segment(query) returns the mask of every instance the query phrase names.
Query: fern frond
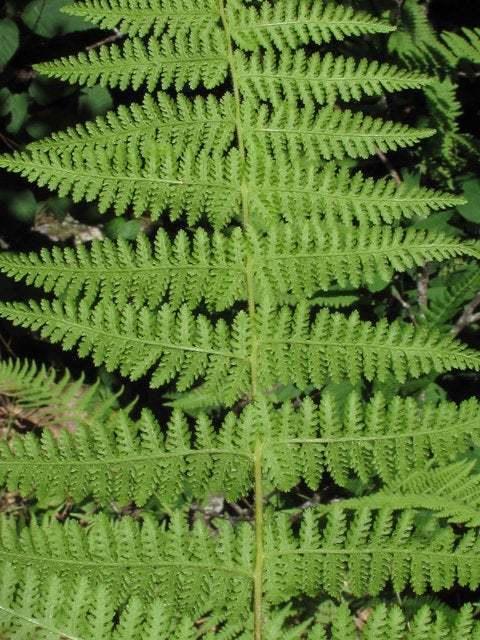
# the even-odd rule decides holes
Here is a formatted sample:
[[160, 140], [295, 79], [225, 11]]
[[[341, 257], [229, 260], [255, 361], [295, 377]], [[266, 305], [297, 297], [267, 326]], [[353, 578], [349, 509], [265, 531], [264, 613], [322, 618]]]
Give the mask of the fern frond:
[[262, 425], [262, 437], [265, 442], [265, 461], [266, 475], [272, 486], [288, 491], [303, 480], [314, 491], [320, 486], [324, 473], [329, 472], [337, 485], [346, 487], [354, 476], [366, 484], [378, 479], [388, 487], [407, 480], [414, 470], [420, 472], [432, 465], [441, 467], [468, 450], [477, 437], [480, 429], [479, 405], [473, 400], [457, 405], [448, 402], [420, 405], [410, 398], [394, 397], [388, 404], [382, 394], [376, 394], [367, 402], [363, 402], [357, 393], [350, 394], [343, 404], [329, 393], [323, 393], [318, 405], [306, 398], [295, 412], [289, 403], [284, 403], [279, 411], [273, 411], [260, 402], [253, 408], [247, 408], [242, 414], [238, 429], [243, 435], [248, 422]]
[[87, 529], [72, 520], [63, 526], [51, 519], [38, 526], [34, 520], [29, 527], [18, 528], [14, 519], [3, 518], [0, 522], [0, 557], [4, 567], [8, 562], [19, 572], [31, 566], [43, 582], [53, 575], [71, 582], [82, 578], [109, 589], [112, 607], [117, 607], [133, 596], [141, 597], [147, 605], [159, 599], [168, 611], [181, 611], [183, 616], [207, 611], [224, 612], [234, 621], [249, 612], [252, 574], [253, 529], [247, 524], [234, 528], [218, 519], [215, 533], [199, 521], [190, 529], [184, 516], [175, 511], [168, 527], [160, 526], [147, 516], [141, 525], [130, 517], [114, 522], [100, 516]]
[[429, 323], [440, 327], [446, 325], [450, 331], [451, 328], [450, 321], [461, 311], [464, 305], [471, 301], [480, 289], [480, 273], [478, 269], [478, 265], [475, 263], [468, 266], [462, 271], [454, 273], [445, 279], [439, 293], [434, 292], [429, 297], [429, 305], [425, 312], [426, 318]]
[[389, 36], [389, 49], [398, 55], [405, 64], [422, 69], [435, 70], [443, 70], [445, 65], [452, 66], [451, 55], [436, 33], [429, 19], [426, 6], [416, 0], [406, 0], [402, 3], [401, 12], [401, 24], [397, 31]]
[[358, 629], [354, 613], [344, 604], [336, 608], [333, 623], [324, 626], [319, 623], [313, 625], [308, 636], [308, 640], [361, 640], [438, 640], [442, 638], [453, 640], [476, 640], [479, 632], [479, 625], [475, 620], [473, 607], [469, 604], [463, 606], [459, 612], [451, 616], [447, 616], [437, 609], [425, 606], [419, 609], [411, 619], [399, 606], [387, 606], [383, 603], [368, 609], [368, 618], [362, 628]]
[[213, 0], [81, 0], [65, 7], [63, 11], [69, 15], [77, 16], [94, 24], [103, 29], [111, 29], [118, 28], [120, 32], [133, 36], [145, 36], [151, 33], [156, 36], [161, 36], [165, 30], [170, 36], [182, 31], [194, 29], [198, 31], [210, 28], [218, 21], [219, 15], [217, 3]]
[[[357, 498], [348, 498], [342, 501], [342, 509], [350, 509], [359, 510], [363, 508], [375, 509], [388, 508], [392, 510], [417, 509], [431, 511], [439, 518], [445, 518], [452, 523], [459, 523], [469, 527], [480, 527], [480, 475], [472, 472], [475, 466], [475, 462], [460, 462], [433, 470], [415, 472], [413, 469], [411, 475], [400, 482], [395, 482], [380, 491]], [[334, 504], [320, 506], [315, 509], [322, 513], [334, 508]]]
[[112, 206], [117, 214], [125, 213], [131, 206], [137, 217], [148, 211], [153, 221], [167, 210], [174, 221], [184, 213], [191, 225], [205, 215], [216, 226], [224, 226], [240, 208], [241, 193], [239, 188], [241, 171], [238, 154], [233, 150], [226, 158], [218, 154], [211, 156], [205, 153], [198, 155], [189, 150], [179, 161], [173, 152], [166, 152], [152, 140], [145, 142], [140, 154], [133, 145], [116, 145], [113, 159], [107, 149], [93, 147], [88, 149], [75, 148], [72, 153], [65, 155], [36, 149], [1, 159], [0, 166], [20, 173], [24, 176], [63, 195], [71, 194], [74, 201], [99, 199], [98, 204], [100, 211], [105, 212]]
[[[366, 640], [372, 640], [383, 637], [393, 640], [416, 640], [420, 638], [424, 640], [437, 640], [437, 638], [443, 638], [451, 640], [475, 640], [479, 632], [479, 624], [475, 621], [473, 607], [468, 604], [463, 606], [459, 613], [452, 618], [448, 618], [439, 611], [434, 612], [427, 607], [423, 607], [417, 612], [412, 620], [408, 620], [399, 607], [388, 608], [384, 605], [380, 605], [374, 609], [368, 619], [360, 637]], [[341, 640], [341, 636], [333, 636], [331, 640]]]
[[0, 270], [10, 277], [72, 299], [81, 294], [83, 300], [114, 297], [120, 307], [125, 302], [131, 302], [137, 307], [145, 305], [155, 309], [168, 296], [169, 303], [176, 308], [185, 303], [194, 308], [204, 299], [212, 309], [223, 310], [246, 298], [247, 259], [258, 283], [258, 300], [269, 294], [276, 298], [288, 293], [309, 298], [319, 290], [328, 290], [335, 284], [341, 287], [355, 287], [372, 282], [379, 276], [388, 282], [395, 271], [404, 271], [429, 261], [446, 259], [460, 255], [480, 255], [475, 244], [459, 242], [456, 237], [414, 229], [406, 231], [385, 226], [349, 228], [339, 225], [322, 225], [313, 221], [295, 225], [278, 224], [264, 234], [248, 228], [244, 233], [237, 227], [229, 237], [217, 232], [210, 236], [203, 230], [198, 230], [190, 237], [182, 231], [172, 241], [164, 231], [158, 231], [152, 246], [145, 236], [140, 235], [134, 246], [122, 240], [115, 243], [108, 240], [93, 243], [89, 250], [83, 244], [75, 248], [44, 250], [39, 254], [0, 254]]
[[44, 581], [38, 573], [31, 569], [20, 571], [14, 569], [12, 565], [5, 565], [0, 584], [0, 632], [6, 632], [9, 638], [21, 638], [25, 640], [34, 640], [40, 637], [46, 640], [134, 640], [194, 640], [199, 637], [194, 622], [168, 609], [156, 599], [150, 605], [140, 598], [133, 596], [121, 607], [117, 606], [110, 589], [102, 583], [82, 577], [71, 580], [54, 574]]
[[463, 28], [460, 34], [452, 32], [446, 32], [442, 33], [441, 38], [447, 47], [453, 59], [457, 64], [462, 60], [476, 64], [480, 64], [480, 28], [471, 29]]
[[275, 523], [270, 523], [266, 533], [266, 594], [272, 603], [282, 603], [300, 593], [313, 596], [322, 591], [339, 598], [343, 591], [358, 597], [363, 594], [377, 595], [390, 583], [398, 593], [410, 586], [416, 594], [422, 594], [430, 587], [437, 591], [458, 584], [475, 589], [480, 582], [480, 570], [477, 561], [480, 545], [477, 533], [472, 530], [457, 537], [451, 528], [439, 528], [433, 535], [423, 537], [415, 528], [413, 512], [404, 511], [396, 520], [391, 510], [383, 509], [375, 517], [369, 509], [364, 509], [349, 521], [344, 511], [339, 506], [323, 520], [310, 511], [305, 512], [299, 536], [294, 536], [286, 516], [279, 513]]
[[326, 107], [316, 112], [311, 106], [296, 110], [287, 101], [270, 115], [266, 107], [245, 115], [250, 116], [243, 127], [251, 141], [249, 148], [253, 149], [264, 144], [276, 151], [287, 150], [288, 156], [292, 164], [306, 157], [314, 161], [320, 156], [326, 160], [352, 158], [368, 158], [379, 150], [386, 152], [415, 145], [421, 140], [432, 136], [436, 131], [429, 129], [417, 129], [406, 125], [364, 115], [363, 113], [337, 109], [333, 107]]
[[77, 380], [73, 380], [67, 371], [60, 378], [55, 371], [26, 360], [12, 360], [0, 361], [0, 395], [5, 396], [19, 406], [29, 411], [28, 416], [29, 420], [43, 426], [51, 426], [60, 427], [69, 425], [71, 429], [75, 429], [80, 424], [88, 420], [96, 421], [102, 419], [109, 414], [116, 403], [116, 396], [101, 388], [99, 382], [88, 386], [84, 384], [84, 377], [80, 376]]
[[382, 95], [386, 92], [394, 92], [406, 89], [421, 88], [429, 83], [430, 79], [424, 74], [399, 68], [389, 64], [326, 53], [322, 58], [319, 54], [307, 55], [303, 49], [293, 52], [285, 50], [280, 53], [268, 50], [248, 57], [238, 52], [236, 59], [237, 76], [243, 93], [246, 97], [250, 96], [277, 104], [284, 99], [291, 101], [300, 100], [307, 104], [313, 99], [320, 104], [335, 104], [339, 98], [344, 101], [360, 100], [364, 96]]
[[327, 43], [333, 40], [342, 40], [346, 37], [377, 33], [388, 33], [396, 29], [391, 25], [361, 11], [354, 11], [351, 7], [339, 5], [328, 0], [312, 3], [308, 0], [277, 0], [271, 3], [264, 0], [258, 8], [246, 7], [239, 2], [230, 2], [229, 21], [232, 25], [232, 36], [241, 49], [252, 50], [262, 47], [267, 49], [273, 46], [279, 49], [294, 48], [312, 42], [318, 44]]
[[[101, 504], [144, 505], [151, 496], [160, 495], [163, 503], [173, 505], [186, 489], [196, 499], [219, 494], [234, 502], [247, 495], [252, 488], [256, 438], [261, 438], [264, 454], [264, 480], [272, 487], [287, 491], [304, 481], [313, 490], [317, 490], [328, 471], [338, 486], [348, 487], [353, 476], [366, 483], [379, 480], [384, 486], [383, 492], [355, 500], [344, 498], [341, 503], [345, 509], [366, 506], [380, 508], [388, 500], [409, 508], [450, 509], [450, 515], [470, 523], [478, 518], [477, 477], [465, 463], [447, 468], [445, 480], [441, 472], [428, 471], [430, 464], [440, 468], [458, 455], [464, 454], [480, 435], [479, 404], [473, 400], [457, 406], [447, 402], [420, 406], [413, 401], [395, 397], [389, 404], [378, 394], [364, 405], [357, 394], [349, 395], [344, 407], [330, 394], [324, 393], [318, 406], [306, 398], [295, 411], [290, 403], [284, 403], [277, 412], [268, 401], [260, 401], [245, 408], [239, 416], [229, 414], [217, 431], [205, 415], [197, 417], [193, 438], [185, 417], [178, 411], [174, 412], [164, 432], [150, 413], [145, 411], [138, 422], [133, 422], [125, 413], [117, 411], [110, 421], [91, 421], [78, 427], [74, 433], [62, 431], [55, 440], [48, 432], [16, 437], [0, 446], [0, 484], [27, 497], [72, 499], [78, 503], [91, 495]], [[448, 482], [456, 468], [459, 472], [449, 489]]]
[[[247, 168], [242, 167], [237, 151], [233, 150], [226, 156], [188, 151], [179, 160], [175, 144], [168, 150], [146, 139], [140, 150], [129, 144], [115, 144], [114, 155], [108, 146], [79, 145], [64, 153], [62, 148], [49, 150], [47, 144], [0, 158], [0, 167], [17, 173], [63, 195], [71, 194], [74, 201], [98, 199], [99, 210], [105, 213], [111, 206], [119, 215], [131, 208], [138, 217], [148, 211], [153, 221], [166, 211], [174, 221], [184, 214], [191, 226], [206, 216], [215, 227], [221, 227], [241, 214], [242, 200], [242, 182], [248, 186], [246, 196], [252, 215], [259, 220], [259, 226], [267, 226], [280, 219], [299, 220], [292, 212], [297, 211], [304, 217], [333, 217], [349, 223], [354, 219], [375, 224], [416, 216], [425, 217], [431, 212], [464, 203], [462, 198], [430, 189], [404, 184], [399, 186], [391, 179], [377, 180], [367, 179], [359, 172], [353, 173], [334, 164], [307, 166], [299, 157], [304, 143], [313, 152], [319, 145], [320, 137], [309, 139], [306, 130], [300, 138], [290, 137], [290, 148], [298, 156], [296, 165], [290, 165], [287, 155], [281, 155], [278, 146], [286, 137], [277, 136], [276, 158], [260, 148], [249, 154]], [[347, 149], [357, 147], [365, 153], [375, 138], [351, 140], [344, 138]], [[251, 135], [260, 137], [261, 133], [252, 126]]]
[[54, 152], [67, 158], [77, 147], [90, 154], [98, 146], [114, 156], [122, 145], [128, 145], [139, 151], [145, 147], [149, 149], [152, 140], [159, 144], [171, 146], [174, 156], [179, 158], [188, 149], [194, 153], [201, 150], [223, 152], [231, 148], [235, 131], [235, 106], [231, 94], [225, 94], [220, 101], [210, 95], [206, 99], [198, 96], [191, 100], [181, 95], [174, 100], [165, 93], [159, 92], [155, 96], [147, 93], [141, 104], [135, 103], [128, 106], [121, 105], [117, 111], [111, 111], [107, 115], [85, 124], [80, 124], [28, 145], [27, 149], [48, 152]]
[[[248, 386], [252, 332], [251, 319], [243, 312], [238, 313], [229, 328], [221, 319], [214, 325], [203, 316], [194, 317], [185, 306], [176, 313], [166, 304], [155, 315], [144, 307], [138, 311], [129, 304], [119, 308], [111, 302], [104, 301], [91, 308], [87, 305], [44, 300], [39, 304], [5, 303], [0, 306], [1, 316], [20, 326], [41, 331], [41, 335], [68, 350], [78, 345], [78, 352], [81, 357], [91, 354], [96, 365], [104, 364], [109, 371], [117, 370], [134, 380], [150, 372], [150, 383], [154, 389], [175, 379], [178, 391], [187, 390], [201, 377], [205, 377], [209, 391], [222, 394], [226, 405], [234, 402]], [[381, 321], [376, 325], [360, 321], [357, 312], [347, 318], [339, 314], [331, 314], [323, 309], [310, 324], [308, 306], [300, 305], [293, 313], [287, 308], [277, 311], [266, 302], [259, 309], [256, 327], [259, 378], [265, 390], [279, 383], [285, 384], [294, 383], [302, 390], [313, 384], [320, 389], [330, 377], [334, 382], [346, 378], [356, 383], [363, 375], [369, 380], [377, 379], [383, 382], [391, 372], [400, 381], [430, 373], [469, 368], [475, 370], [480, 369], [480, 356], [473, 350], [447, 336], [420, 328], [416, 332], [411, 326]]]
[[35, 65], [35, 70], [49, 77], [75, 84], [90, 86], [97, 84], [111, 88], [118, 87], [124, 90], [131, 86], [136, 90], [145, 84], [148, 91], [152, 91], [159, 85], [164, 89], [174, 86], [178, 90], [188, 86], [192, 89], [202, 86], [211, 89], [221, 84], [227, 76], [228, 65], [223, 34], [220, 30], [215, 29], [206, 34], [180, 32], [175, 36], [164, 35], [161, 40], [151, 37], [146, 44], [139, 38], [128, 39], [122, 46], [114, 45], [104, 46], [76, 55]]

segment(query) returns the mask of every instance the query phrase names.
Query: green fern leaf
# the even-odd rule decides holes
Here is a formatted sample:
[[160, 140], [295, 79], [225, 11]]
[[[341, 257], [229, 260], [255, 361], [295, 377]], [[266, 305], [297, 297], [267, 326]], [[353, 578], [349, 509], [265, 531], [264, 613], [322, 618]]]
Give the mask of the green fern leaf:
[[[480, 476], [472, 473], [476, 463], [466, 462], [461, 462], [434, 470], [416, 472], [412, 471], [411, 476], [400, 482], [396, 482], [381, 491], [357, 498], [348, 498], [342, 501], [342, 508], [358, 510], [364, 508], [375, 509], [388, 508], [392, 510], [417, 509], [432, 511], [438, 518], [446, 518], [449, 522], [463, 524], [468, 527], [480, 527], [479, 509], [480, 505]], [[323, 514], [334, 508], [334, 504], [321, 506], [316, 509]]]
[[444, 32], [441, 37], [448, 49], [453, 60], [457, 63], [462, 60], [476, 64], [480, 64], [480, 28], [471, 29], [463, 28], [461, 34], [450, 32]]
[[359, 100], [364, 96], [382, 95], [386, 92], [393, 92], [406, 89], [421, 88], [430, 82], [429, 78], [423, 74], [402, 69], [385, 63], [381, 64], [376, 61], [358, 60], [328, 53], [321, 57], [318, 53], [308, 56], [303, 49], [293, 53], [288, 50], [283, 51], [280, 55], [268, 49], [264, 54], [257, 53], [248, 57], [238, 52], [236, 59], [237, 74], [243, 94], [262, 100], [277, 103], [284, 99], [291, 101], [300, 100], [307, 104], [312, 100], [320, 104], [335, 104], [338, 98], [344, 101]]
[[[147, 211], [154, 220], [166, 211], [174, 221], [184, 214], [191, 226], [206, 216], [215, 227], [221, 227], [242, 213], [242, 178], [248, 186], [246, 196], [249, 207], [261, 226], [267, 226], [280, 218], [293, 220], [292, 211], [300, 210], [302, 216], [339, 217], [346, 222], [356, 219], [377, 223], [383, 220], [389, 222], [404, 217], [425, 216], [433, 211], [464, 203], [464, 199], [428, 189], [397, 184], [390, 179], [376, 181], [330, 164], [320, 169], [305, 166], [304, 160], [291, 169], [287, 157], [277, 154], [277, 158], [261, 149], [250, 155], [247, 170], [242, 168], [237, 152], [233, 150], [225, 157], [204, 153], [186, 152], [178, 163], [175, 147], [168, 152], [160, 146], [146, 140], [139, 153], [128, 144], [116, 144], [113, 157], [110, 148], [78, 145], [70, 153], [33, 147], [28, 151], [0, 157], [0, 166], [65, 195], [71, 194], [74, 201], [98, 199], [100, 212], [105, 212], [112, 206], [117, 214], [123, 214], [131, 207], [138, 217]], [[303, 147], [302, 138], [296, 140], [292, 135], [291, 142], [299, 157]], [[304, 131], [303, 140], [312, 153], [319, 148], [317, 143], [312, 143]], [[374, 140], [364, 141], [358, 138], [358, 148], [365, 151]], [[344, 144], [353, 149], [357, 144], [347, 136]], [[253, 135], [261, 134], [252, 130]]]
[[197, 230], [191, 239], [182, 231], [172, 242], [164, 231], [159, 231], [152, 246], [145, 236], [139, 236], [135, 248], [125, 241], [115, 243], [108, 240], [93, 243], [89, 251], [83, 244], [75, 248], [44, 250], [39, 254], [0, 254], [0, 270], [10, 277], [72, 299], [80, 295], [83, 299], [114, 298], [119, 306], [130, 301], [137, 307], [145, 305], [153, 309], [159, 306], [166, 296], [173, 307], [177, 308], [185, 303], [194, 309], [204, 299], [212, 309], [223, 310], [246, 297], [247, 257], [259, 283], [258, 300], [269, 294], [279, 298], [284, 294], [292, 293], [300, 298], [313, 296], [318, 290], [330, 290], [334, 285], [355, 287], [372, 282], [379, 276], [386, 282], [392, 278], [394, 271], [403, 271], [433, 260], [440, 260], [461, 255], [480, 255], [475, 244], [459, 242], [455, 237], [413, 229], [406, 231], [379, 226], [346, 229], [339, 225], [324, 225], [308, 222], [300, 225], [277, 225], [264, 234], [248, 229], [244, 233], [236, 228], [229, 237], [215, 232], [210, 238], [204, 230]]
[[333, 107], [326, 107], [315, 113], [311, 106], [295, 111], [287, 101], [270, 116], [266, 107], [251, 114], [246, 112], [251, 118], [244, 126], [251, 148], [255, 149], [263, 144], [275, 150], [287, 149], [292, 162], [305, 156], [313, 161], [320, 156], [326, 160], [350, 158], [368, 158], [379, 150], [386, 152], [415, 145], [421, 140], [435, 134], [434, 130], [426, 129], [416, 129], [405, 125], [367, 116], [347, 110], [340, 110]]
[[279, 514], [276, 522], [267, 529], [265, 561], [267, 565], [266, 592], [271, 602], [278, 603], [288, 600], [301, 592], [312, 596], [323, 590], [337, 598], [344, 591], [358, 597], [365, 593], [378, 594], [390, 583], [397, 592], [410, 586], [416, 594], [423, 594], [430, 585], [435, 590], [450, 588], [456, 583], [474, 588], [480, 583], [480, 571], [475, 559], [479, 551], [479, 539], [474, 531], [458, 537], [448, 528], [440, 529], [428, 540], [423, 540], [415, 529], [413, 514], [406, 511], [395, 520], [391, 511], [384, 509], [374, 516], [365, 508], [349, 522], [340, 507], [328, 514], [326, 521], [319, 520], [310, 510], [305, 513], [299, 537], [294, 537], [286, 518]]
[[80, 577], [72, 581], [54, 574], [45, 581], [34, 570], [16, 571], [12, 565], [6, 565], [0, 584], [0, 630], [12, 638], [56, 640], [139, 640], [194, 640], [196, 636], [193, 621], [175, 616], [157, 601], [147, 604], [139, 597], [132, 597], [121, 610], [115, 606], [115, 600], [109, 588], [92, 580]]
[[[77, 346], [80, 357], [92, 354], [96, 365], [104, 364], [110, 372], [118, 368], [122, 374], [136, 380], [151, 370], [150, 384], [154, 389], [176, 378], [178, 390], [187, 390], [201, 377], [206, 376], [207, 387], [216, 394], [222, 391], [226, 404], [230, 404], [241, 396], [250, 376], [252, 322], [244, 312], [237, 314], [230, 328], [221, 320], [215, 326], [202, 316], [194, 317], [185, 306], [175, 313], [165, 304], [156, 315], [143, 308], [139, 311], [128, 305], [120, 309], [104, 301], [91, 308], [83, 302], [78, 304], [43, 301], [39, 304], [5, 303], [0, 306], [0, 315], [17, 325], [41, 331], [42, 336], [68, 350]], [[278, 312], [265, 303], [258, 311], [257, 339], [258, 359], [256, 365], [262, 388], [267, 389], [279, 383], [288, 384], [292, 382], [303, 390], [311, 384], [321, 388], [328, 378], [338, 382], [345, 377], [356, 383], [363, 375], [369, 380], [385, 380], [391, 371], [400, 382], [406, 380], [407, 374], [416, 377], [435, 371], [470, 368], [476, 370], [480, 369], [480, 357], [472, 350], [448, 337], [397, 323], [390, 325], [382, 320], [376, 325], [361, 321], [355, 312], [348, 318], [321, 310], [310, 327], [308, 307], [300, 305], [294, 313], [285, 308]]]
[[40, 366], [33, 362], [18, 360], [0, 361], [0, 395], [5, 396], [12, 402], [28, 411], [27, 416], [28, 420], [39, 426], [52, 426], [56, 427], [67, 426], [72, 429], [85, 422], [100, 420], [109, 414], [116, 405], [117, 396], [101, 387], [99, 382], [89, 386], [84, 384], [84, 377], [80, 376], [77, 380], [73, 380], [67, 371], [60, 378], [56, 371], [47, 369], [44, 365]]
[[252, 575], [251, 556], [254, 542], [251, 527], [246, 524], [235, 529], [219, 519], [216, 536], [198, 521], [191, 530], [186, 523], [186, 518], [176, 513], [167, 529], [146, 518], [142, 526], [129, 517], [112, 523], [102, 516], [86, 529], [73, 522], [63, 526], [53, 520], [18, 530], [14, 520], [2, 519], [0, 523], [0, 556], [3, 566], [9, 562], [18, 572], [32, 567], [43, 582], [53, 575], [71, 581], [82, 578], [103, 586], [110, 591], [110, 606], [117, 607], [130, 597], [137, 596], [149, 604], [158, 599], [170, 611], [174, 608], [184, 615], [208, 612], [226, 612], [232, 620], [239, 618], [249, 611]]
[[201, 30], [210, 27], [217, 22], [219, 15], [217, 3], [213, 0], [82, 0], [64, 8], [65, 13], [83, 18], [103, 29], [111, 29], [118, 28], [122, 33], [126, 33], [132, 36], [145, 36], [151, 32], [156, 36], [161, 36], [166, 29], [170, 35], [189, 29]]
[[455, 272], [445, 279], [444, 284], [438, 294], [433, 293], [429, 298], [429, 305], [425, 312], [426, 318], [430, 324], [441, 327], [446, 326], [451, 330], [451, 320], [462, 310], [463, 306], [472, 300], [480, 289], [480, 275], [477, 264], [467, 265], [465, 269], [459, 272]]
[[220, 101], [211, 96], [204, 98], [198, 96], [192, 101], [181, 95], [174, 100], [166, 94], [159, 92], [155, 96], [147, 94], [141, 104], [122, 105], [117, 110], [95, 120], [55, 133], [50, 137], [30, 144], [26, 149], [55, 153], [67, 158], [78, 148], [92, 153], [91, 149], [100, 148], [105, 149], [113, 156], [123, 146], [128, 144], [137, 149], [148, 148], [152, 140], [160, 144], [171, 146], [175, 156], [180, 158], [187, 149], [191, 151], [227, 151], [232, 145], [235, 129], [235, 106], [231, 95], [226, 93]]
[[228, 66], [223, 35], [220, 30], [213, 30], [207, 35], [181, 32], [172, 37], [165, 35], [160, 41], [152, 37], [145, 45], [141, 39], [135, 38], [126, 41], [122, 47], [117, 45], [103, 46], [85, 53], [35, 65], [35, 70], [49, 77], [72, 83], [88, 86], [99, 85], [112, 88], [117, 87], [124, 90], [131, 86], [136, 89], [145, 84], [149, 91], [153, 91], [159, 83], [163, 90], [173, 86], [178, 90], [187, 86], [194, 89], [201, 85], [211, 89], [221, 84], [226, 78]]
[[312, 42], [319, 44], [336, 40], [342, 40], [348, 36], [357, 36], [362, 34], [385, 33], [393, 31], [394, 27], [366, 13], [328, 1], [322, 1], [313, 4], [307, 0], [277, 0], [273, 3], [263, 1], [258, 9], [244, 6], [239, 2], [228, 3], [231, 8], [228, 17], [232, 25], [232, 36], [237, 44], [245, 50], [254, 50], [260, 47], [268, 48], [272, 46], [282, 49], [287, 47], [294, 48]]

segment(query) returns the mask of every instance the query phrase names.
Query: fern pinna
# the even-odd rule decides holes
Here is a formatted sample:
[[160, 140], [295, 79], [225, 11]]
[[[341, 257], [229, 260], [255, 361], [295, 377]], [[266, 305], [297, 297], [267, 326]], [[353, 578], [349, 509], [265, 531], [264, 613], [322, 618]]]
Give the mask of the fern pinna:
[[[147, 90], [142, 101], [30, 145], [24, 151], [0, 158], [0, 166], [75, 199], [97, 200], [100, 210], [170, 219], [184, 226], [173, 235], [161, 230], [134, 243], [108, 241], [26, 255], [1, 254], [2, 272], [45, 290], [50, 297], [28, 303], [2, 303], [0, 315], [133, 380], [147, 375], [152, 387], [174, 390], [172, 419], [163, 426], [146, 410], [137, 420], [122, 410], [94, 416], [71, 430], [17, 436], [0, 447], [0, 476], [5, 487], [44, 501], [93, 499], [100, 505], [146, 505], [155, 496], [166, 516], [160, 522], [145, 511], [138, 518], [97, 516], [86, 525], [34, 519], [27, 525], [5, 517], [0, 524], [1, 627], [16, 637], [121, 638], [351, 639], [359, 636], [350, 609], [371, 601], [372, 609], [360, 632], [364, 638], [479, 638], [480, 629], [469, 606], [456, 613], [421, 595], [461, 585], [475, 590], [479, 585], [480, 474], [470, 452], [480, 435], [478, 402], [434, 404], [391, 394], [392, 382], [459, 369], [480, 369], [480, 356], [442, 331], [395, 322], [362, 320], [359, 312], [333, 314], [325, 303], [329, 291], [350, 291], [420, 265], [457, 256], [478, 258], [480, 246], [443, 233], [422, 230], [407, 223], [460, 202], [456, 196], [387, 179], [374, 180], [351, 168], [352, 161], [414, 145], [434, 132], [364, 114], [355, 103], [400, 90], [426, 88], [431, 80], [423, 72], [351, 56], [347, 43], [356, 39], [380, 39], [395, 29], [389, 22], [345, 3], [319, 0], [282, 0], [270, 3], [231, 0], [81, 0], [67, 10], [103, 28], [117, 28], [126, 35], [123, 42], [37, 65], [37, 72], [68, 82]], [[206, 520], [195, 517], [194, 505], [218, 493], [237, 508]], [[299, 483], [320, 498], [302, 506], [284, 498]], [[419, 595], [414, 607], [390, 604], [403, 591]], [[252, 513], [236, 504], [254, 494]], [[194, 421], [180, 407], [194, 407]], [[296, 401], [286, 397], [294, 384]]]

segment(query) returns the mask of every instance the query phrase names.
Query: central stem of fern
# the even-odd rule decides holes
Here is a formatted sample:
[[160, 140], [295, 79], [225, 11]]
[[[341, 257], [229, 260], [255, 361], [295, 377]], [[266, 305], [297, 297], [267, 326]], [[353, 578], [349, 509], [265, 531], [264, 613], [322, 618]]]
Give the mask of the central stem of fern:
[[[254, 576], [254, 640], [262, 640], [263, 620], [263, 568], [264, 560], [263, 537], [263, 512], [264, 508], [263, 485], [263, 442], [257, 437], [254, 460], [255, 494], [255, 540], [256, 544]], [[241, 96], [237, 76], [232, 38], [225, 5], [225, 0], [219, 0], [219, 11], [226, 38], [227, 53], [235, 102], [235, 116], [237, 143], [244, 171], [246, 167], [246, 150], [242, 128], [241, 105]], [[253, 260], [249, 257], [246, 262], [246, 280], [248, 308], [252, 334], [251, 338], [252, 350], [250, 357], [251, 385], [251, 400], [255, 399], [258, 393], [257, 365], [258, 355], [258, 342], [255, 332], [255, 319], [256, 313], [254, 271]], [[241, 187], [242, 209], [242, 223], [244, 228], [248, 227], [250, 221], [249, 200], [249, 186], [243, 174]]]

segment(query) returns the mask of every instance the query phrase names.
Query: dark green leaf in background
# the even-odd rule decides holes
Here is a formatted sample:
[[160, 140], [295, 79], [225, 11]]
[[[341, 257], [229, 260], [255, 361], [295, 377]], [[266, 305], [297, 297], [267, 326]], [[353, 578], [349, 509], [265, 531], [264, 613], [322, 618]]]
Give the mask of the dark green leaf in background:
[[79, 18], [67, 15], [61, 12], [61, 8], [72, 3], [68, 0], [32, 0], [26, 7], [22, 14], [22, 19], [25, 25], [37, 35], [48, 38], [76, 31], [83, 31], [91, 28], [91, 25]]
[[458, 210], [463, 217], [468, 221], [480, 224], [480, 179], [475, 177], [470, 177], [462, 183], [465, 198], [468, 202], [465, 204], [457, 207]]
[[7, 64], [16, 52], [19, 46], [19, 31], [17, 25], [11, 19], [0, 20], [0, 68]]

